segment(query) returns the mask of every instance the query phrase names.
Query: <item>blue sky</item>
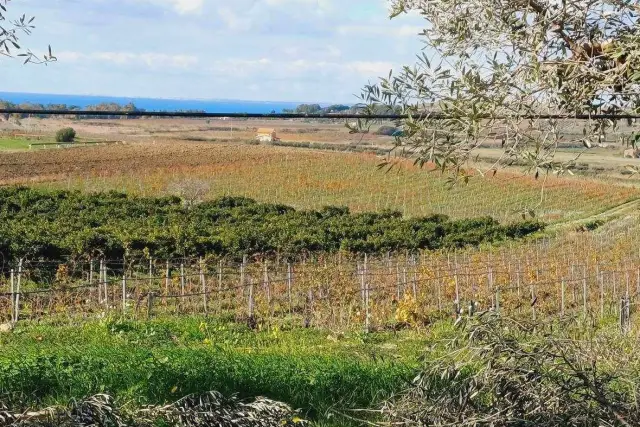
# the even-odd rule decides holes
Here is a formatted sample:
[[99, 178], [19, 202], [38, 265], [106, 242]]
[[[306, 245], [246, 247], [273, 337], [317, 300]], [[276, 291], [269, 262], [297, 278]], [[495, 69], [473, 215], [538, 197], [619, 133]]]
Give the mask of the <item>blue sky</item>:
[[12, 0], [10, 11], [35, 16], [37, 27], [32, 36], [23, 39], [23, 45], [41, 53], [50, 42], [59, 61], [49, 66], [23, 65], [17, 60], [2, 59], [3, 75], [0, 91], [111, 95], [115, 96], [289, 101], [356, 102], [355, 96], [366, 83], [404, 64], [411, 63], [422, 47], [418, 35], [423, 21], [417, 16], [403, 16], [389, 21], [387, 0]]

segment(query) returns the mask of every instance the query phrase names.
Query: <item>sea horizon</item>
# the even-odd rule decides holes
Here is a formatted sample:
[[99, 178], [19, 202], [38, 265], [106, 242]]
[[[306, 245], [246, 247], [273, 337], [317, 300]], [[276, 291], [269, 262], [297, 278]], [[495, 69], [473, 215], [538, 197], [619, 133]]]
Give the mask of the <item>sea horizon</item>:
[[23, 92], [10, 92], [0, 91], [0, 100], [11, 102], [16, 104], [25, 103], [44, 104], [65, 104], [69, 106], [77, 106], [81, 108], [101, 103], [115, 103], [121, 105], [132, 103], [138, 108], [153, 111], [200, 110], [210, 113], [269, 113], [273, 111], [280, 113], [285, 109], [293, 109], [301, 104], [318, 104], [322, 106], [327, 106], [332, 104], [327, 102], [281, 101], [240, 100], [228, 99], [205, 99], [171, 98], [128, 97], [101, 95], [50, 94]]

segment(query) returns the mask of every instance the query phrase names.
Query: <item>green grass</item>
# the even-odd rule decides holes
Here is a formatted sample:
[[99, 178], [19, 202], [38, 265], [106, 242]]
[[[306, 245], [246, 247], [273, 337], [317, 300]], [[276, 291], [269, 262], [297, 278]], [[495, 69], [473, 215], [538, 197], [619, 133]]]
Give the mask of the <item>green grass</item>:
[[0, 150], [4, 151], [21, 150], [28, 150], [31, 143], [36, 142], [41, 142], [39, 141], [33, 141], [25, 139], [13, 138], [0, 138]]
[[374, 406], [408, 382], [419, 365], [420, 356], [430, 339], [428, 335], [414, 331], [384, 332], [364, 335], [356, 332], [337, 337], [329, 331], [302, 329], [283, 330], [273, 327], [253, 332], [246, 327], [193, 317], [179, 319], [175, 318], [147, 321], [110, 320], [94, 321], [73, 326], [46, 324], [22, 324], [13, 333], [0, 336], [0, 395], [11, 405], [32, 407], [53, 404], [61, 404], [99, 392], [111, 393], [123, 404], [140, 405], [169, 402], [188, 394], [216, 390], [226, 394], [237, 393], [242, 397], [264, 396], [285, 402], [301, 410], [305, 416], [329, 426], [331, 412], [351, 408], [366, 408]]

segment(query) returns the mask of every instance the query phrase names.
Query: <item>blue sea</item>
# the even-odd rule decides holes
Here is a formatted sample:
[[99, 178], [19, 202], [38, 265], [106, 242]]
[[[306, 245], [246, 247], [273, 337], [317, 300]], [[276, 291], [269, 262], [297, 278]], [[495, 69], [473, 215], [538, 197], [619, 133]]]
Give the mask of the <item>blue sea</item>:
[[[202, 110], [209, 113], [270, 113], [274, 111], [279, 114], [284, 109], [293, 109], [301, 103], [295, 102], [244, 101], [238, 100], [202, 100], [138, 98], [84, 95], [40, 94], [34, 93], [0, 92], [0, 99], [17, 104], [21, 103], [54, 104], [65, 104], [69, 106], [77, 106], [81, 108], [101, 103], [115, 103], [121, 105], [132, 103], [137, 107], [150, 111]], [[329, 105], [321, 103], [322, 107]]]

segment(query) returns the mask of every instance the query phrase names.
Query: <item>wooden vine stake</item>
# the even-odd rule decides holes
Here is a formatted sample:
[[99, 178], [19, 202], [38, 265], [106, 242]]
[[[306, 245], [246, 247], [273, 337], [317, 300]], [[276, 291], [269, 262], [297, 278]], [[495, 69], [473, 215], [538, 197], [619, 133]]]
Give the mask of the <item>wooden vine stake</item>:
[[167, 301], [166, 296], [169, 295], [169, 290], [171, 278], [170, 276], [171, 272], [170, 267], [169, 260], [166, 260], [165, 267], [165, 293], [164, 291], [165, 298], [163, 298], [163, 303], [166, 307]]
[[218, 303], [218, 313], [221, 313], [222, 309], [222, 301], [223, 297], [222, 293], [223, 279], [223, 264], [222, 260], [219, 260], [218, 265], [218, 297], [217, 295]]
[[105, 310], [109, 311], [108, 294], [108, 279], [107, 281], [108, 272], [106, 264], [103, 259], [102, 264], [102, 281], [104, 288], [104, 298]]
[[270, 282], [268, 272], [268, 263], [265, 259], [263, 269], [263, 286], [266, 294], [268, 307], [271, 307], [271, 295]]
[[122, 281], [122, 313], [124, 314], [126, 311], [126, 274], [123, 274]]
[[287, 262], [287, 290], [288, 298], [289, 312], [291, 315], [293, 307], [292, 302], [292, 296], [293, 276], [293, 272], [292, 268], [291, 263]]
[[16, 323], [16, 317], [15, 296], [15, 273], [14, 269], [11, 269], [10, 272], [11, 296], [10, 294], [11, 304], [11, 319], [12, 323]]
[[208, 307], [207, 292], [206, 279], [203, 266], [203, 261], [202, 257], [200, 257], [199, 268], [199, 273], [202, 290], [203, 300], [203, 304], [204, 314], [208, 316]]
[[532, 318], [535, 323], [536, 320], [536, 308], [537, 298], [535, 292], [535, 286], [531, 283], [530, 290], [531, 298], [531, 302]]
[[598, 276], [600, 295], [600, 314], [601, 318], [604, 318], [604, 283], [603, 272], [600, 271]]
[[[94, 270], [93, 261], [90, 257], [89, 262], [89, 274], [88, 283], [90, 291], [90, 298], [92, 297], [93, 293], [93, 282]], [[98, 289], [99, 291], [99, 286]], [[98, 299], [99, 301], [99, 296]]]
[[147, 308], [147, 318], [151, 318], [153, 314], [153, 307], [155, 296], [155, 292], [149, 290], [147, 302], [148, 303]]
[[367, 275], [368, 261], [367, 254], [365, 254], [364, 263], [362, 271], [362, 279], [363, 287], [365, 298], [365, 331], [367, 334], [370, 330], [370, 306], [369, 302], [370, 288], [369, 284], [367, 280]]
[[184, 263], [181, 263], [180, 268], [180, 282], [181, 290], [180, 305], [182, 311], [184, 308], [185, 285], [185, 278]]
[[19, 262], [18, 267], [18, 271], [16, 285], [15, 308], [15, 318], [14, 323], [17, 323], [19, 319], [20, 304], [20, 300], [21, 292], [20, 294], [21, 286], [21, 281], [23, 261], [22, 262], [22, 258]]
[[583, 315], [586, 319], [587, 316], [588, 308], [588, 304], [587, 283], [587, 269], [585, 264], [583, 267], [583, 278], [582, 282], [583, 286]]
[[562, 279], [561, 284], [561, 316], [564, 317], [565, 313], [565, 281], [566, 280]]

